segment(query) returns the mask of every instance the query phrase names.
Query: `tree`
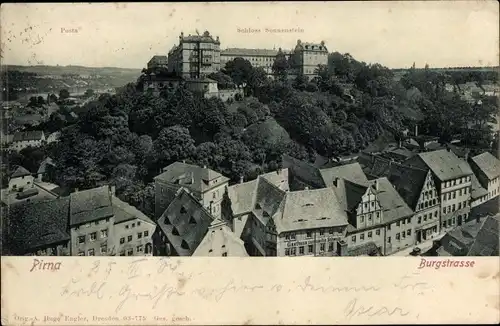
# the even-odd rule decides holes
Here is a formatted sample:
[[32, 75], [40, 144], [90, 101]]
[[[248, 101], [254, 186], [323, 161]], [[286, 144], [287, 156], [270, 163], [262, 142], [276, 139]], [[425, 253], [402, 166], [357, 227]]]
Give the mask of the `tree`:
[[285, 55], [280, 48], [277, 54], [272, 67], [272, 70], [274, 74], [275, 78], [281, 81], [286, 81], [287, 79], [288, 73], [289, 67], [290, 69], [289, 63]]
[[249, 61], [239, 57], [226, 63], [226, 65], [222, 72], [230, 76], [236, 86], [241, 87], [248, 83], [252, 70], [252, 66]]
[[70, 94], [68, 90], [66, 89], [61, 89], [59, 93], [59, 98], [62, 99], [66, 99], [70, 97]]
[[158, 137], [153, 144], [154, 151], [157, 156], [157, 161], [160, 167], [168, 165], [176, 161], [191, 157], [195, 150], [195, 144], [189, 133], [188, 129], [177, 125], [176, 126], [168, 127], [161, 130]]

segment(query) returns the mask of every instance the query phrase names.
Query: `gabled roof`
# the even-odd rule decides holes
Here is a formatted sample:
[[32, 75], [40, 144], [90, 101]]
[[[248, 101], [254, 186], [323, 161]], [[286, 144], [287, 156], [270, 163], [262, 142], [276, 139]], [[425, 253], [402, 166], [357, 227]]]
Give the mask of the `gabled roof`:
[[288, 168], [290, 174], [293, 178], [297, 177], [302, 180], [307, 182], [311, 186], [317, 188], [321, 188], [326, 186], [323, 179], [319, 169], [315, 167], [311, 164], [301, 160], [292, 157], [288, 155], [284, 154], [282, 157], [282, 164], [283, 168]]
[[[192, 190], [200, 192], [204, 192], [218, 186], [230, 180], [228, 178], [215, 171], [205, 167], [202, 167], [181, 162], [175, 162], [163, 169], [163, 173], [155, 177], [155, 180], [159, 180], [161, 181], [179, 185]], [[211, 182], [216, 181], [215, 184]]]
[[37, 174], [42, 174], [47, 172], [48, 166], [55, 166], [55, 164], [51, 158], [49, 156], [40, 163], [40, 166], [38, 170], [37, 169]]
[[445, 149], [429, 152], [419, 153], [418, 155], [422, 160], [432, 171], [441, 181], [444, 181], [470, 175], [473, 173], [470, 167], [465, 161], [460, 159], [451, 151]]
[[149, 63], [167, 64], [168, 60], [167, 56], [163, 55], [155, 55], [150, 59]]
[[254, 196], [257, 190], [257, 184], [258, 180], [256, 179], [251, 181], [243, 183], [238, 184], [228, 187], [228, 195], [231, 201], [231, 207], [234, 215], [236, 216], [242, 214], [247, 213], [251, 211], [254, 205]]
[[130, 220], [135, 219], [139, 219], [147, 223], [154, 225], [154, 222], [147, 216], [135, 207], [121, 200], [117, 197], [113, 196], [112, 201], [113, 209], [115, 218], [114, 221], [115, 224], [121, 223]]
[[488, 194], [488, 190], [482, 187], [482, 186], [474, 173], [471, 176], [471, 197], [473, 200], [484, 196]]
[[287, 192], [277, 212], [273, 217], [274, 222], [278, 233], [309, 229], [339, 226], [345, 226], [348, 224], [347, 217], [332, 187], [321, 189], [307, 190]]
[[389, 168], [388, 179], [411, 209], [415, 210], [423, 187], [427, 177], [428, 171], [395, 163], [392, 163]]
[[24, 141], [37, 141], [42, 140], [43, 136], [43, 131], [37, 130], [33, 131], [26, 131], [18, 132], [14, 133], [14, 135], [13, 142]]
[[108, 185], [96, 188], [75, 192], [70, 194], [70, 199], [71, 203], [70, 208], [70, 226], [74, 226], [87, 223], [101, 219], [113, 216], [113, 209], [111, 199], [111, 193]]
[[475, 156], [471, 158], [471, 163], [476, 165], [486, 176], [490, 180], [500, 176], [500, 161], [489, 152], [486, 152], [479, 155]]
[[467, 254], [467, 256], [499, 256], [499, 249], [500, 235], [499, 231], [500, 221], [500, 214], [495, 216], [489, 216], [484, 220], [478, 233]]
[[361, 167], [359, 163], [355, 162], [356, 163], [347, 164], [320, 170], [321, 175], [325, 185], [330, 186], [332, 185], [336, 178], [342, 178], [351, 182], [362, 185], [368, 185], [368, 180]]
[[206, 235], [208, 228], [214, 219], [195, 198], [185, 189], [181, 188], [176, 197], [161, 216], [158, 221], [158, 225], [166, 236], [176, 253], [180, 256], [191, 256]]
[[194, 252], [192, 256], [215, 257], [220, 257], [224, 254], [229, 257], [248, 257], [248, 254], [245, 248], [243, 241], [236, 236], [227, 225], [227, 224], [219, 219], [215, 219], [210, 226], [205, 236]]
[[390, 223], [398, 219], [406, 217], [411, 216], [413, 213], [412, 209], [407, 205], [403, 199], [392, 185], [387, 178], [383, 177], [376, 180], [378, 183], [378, 190], [376, 190], [378, 200], [380, 204], [383, 209], [382, 219], [383, 223]]
[[360, 202], [368, 187], [351, 182], [343, 179], [339, 179], [336, 183], [334, 189], [338, 199], [343, 209], [347, 212], [349, 212], [356, 208]]
[[8, 208], [3, 209], [2, 212], [7, 214], [2, 216], [3, 227], [2, 234], [5, 247], [10, 249], [12, 254], [22, 255], [33, 251], [40, 247], [46, 246], [70, 240], [70, 236], [67, 229], [69, 206], [69, 197], [52, 200], [28, 203], [21, 205], [13, 205]]
[[254, 206], [252, 210], [254, 216], [260, 220], [266, 226], [269, 220], [276, 212], [280, 204], [283, 200], [285, 196], [286, 192], [280, 189], [276, 186], [264, 178], [258, 178], [257, 190], [254, 199]]
[[21, 166], [18, 166], [16, 170], [11, 174], [10, 178], [16, 178], [26, 176], [32, 175], [31, 174], [28, 170]]

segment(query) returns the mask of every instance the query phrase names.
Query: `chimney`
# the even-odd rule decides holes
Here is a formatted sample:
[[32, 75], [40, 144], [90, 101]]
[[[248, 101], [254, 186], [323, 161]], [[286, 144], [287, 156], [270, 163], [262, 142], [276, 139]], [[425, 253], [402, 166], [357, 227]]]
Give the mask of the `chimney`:
[[242, 176], [240, 176], [240, 181], [239, 182], [240, 184], [244, 182], [244, 177]]
[[337, 244], [337, 252], [338, 256], [347, 256], [347, 243], [343, 240], [339, 240]]
[[203, 165], [203, 169], [206, 169], [208, 167], [205, 165]]
[[418, 126], [416, 123], [415, 128], [415, 137], [418, 136]]
[[115, 193], [116, 187], [114, 185], [110, 185], [107, 187], [109, 187], [109, 191], [113, 197], [114, 195], [115, 197]]
[[379, 188], [379, 181], [377, 178], [375, 181], [375, 188], [378, 192]]
[[183, 161], [181, 162], [185, 164], [187, 162], [185, 160], [181, 160]]
[[74, 191], [76, 193], [78, 193], [79, 189], [80, 188], [75, 188]]
[[402, 148], [402, 140], [399, 140], [398, 147], [401, 148]]
[[333, 182], [334, 186], [337, 187], [338, 187], [338, 184], [339, 178], [337, 177], [336, 176]]

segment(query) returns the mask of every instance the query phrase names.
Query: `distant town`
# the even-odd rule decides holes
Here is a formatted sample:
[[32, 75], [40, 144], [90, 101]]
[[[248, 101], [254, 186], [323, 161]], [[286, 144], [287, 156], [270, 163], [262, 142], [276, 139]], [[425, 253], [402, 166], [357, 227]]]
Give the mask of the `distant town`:
[[116, 68], [54, 67], [7, 67], [3, 73], [1, 154], [2, 182], [2, 255], [67, 256], [182, 256], [229, 257], [269, 256], [274, 257], [309, 256], [328, 257], [381, 256], [498, 256], [500, 185], [498, 68], [414, 68], [391, 70], [379, 64], [368, 64], [336, 51], [322, 40], [300, 40], [276, 49], [220, 48], [224, 41], [208, 32], [181, 35], [170, 50], [152, 57], [141, 71]]

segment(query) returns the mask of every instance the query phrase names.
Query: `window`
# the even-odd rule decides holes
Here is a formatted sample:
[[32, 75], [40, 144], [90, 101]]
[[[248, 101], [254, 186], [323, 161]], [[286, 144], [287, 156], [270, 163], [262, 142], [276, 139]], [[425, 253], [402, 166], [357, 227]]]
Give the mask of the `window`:
[[410, 236], [411, 234], [411, 229], [407, 230], [407, 235]]
[[388, 224], [387, 227], [388, 230], [391, 230], [391, 224]]
[[329, 243], [328, 251], [330, 251], [330, 252], [334, 250], [334, 243], [332, 242]]
[[127, 255], [130, 256], [134, 255], [133, 254], [133, 249], [128, 249], [127, 251]]
[[94, 232], [90, 234], [90, 241], [95, 241], [96, 239], [96, 232]]
[[135, 226], [135, 223], [132, 223], [132, 228], [136, 227]]
[[290, 239], [293, 240], [297, 239], [296, 238], [296, 237], [295, 233], [291, 233], [290, 235]]
[[437, 209], [434, 213], [434, 217], [437, 217], [438, 216], [438, 212]]
[[372, 231], [369, 231], [368, 234], [368, 238], [372, 238]]
[[224, 257], [227, 257], [229, 255], [227, 254], [229, 253], [226, 252], [222, 253], [223, 258]]
[[78, 256], [85, 256], [85, 252], [83, 251], [79, 251], [78, 254]]
[[137, 221], [137, 226], [140, 226], [141, 224], [140, 220], [138, 223]]
[[462, 189], [460, 189], [459, 192], [459, 196], [463, 195], [462, 194]]
[[390, 243], [391, 243], [391, 239], [390, 235], [387, 239], [387, 242]]
[[128, 224], [124, 226], [126, 227], [124, 228], [129, 229], [129, 225]]
[[100, 249], [101, 253], [102, 254], [106, 254], [107, 252], [107, 245], [103, 245], [103, 247], [102, 245]]
[[129, 235], [127, 239], [128, 242], [131, 242], [132, 240], [132, 235]]
[[106, 238], [108, 235], [108, 230], [106, 229], [102, 230], [101, 231], [101, 238]]
[[147, 237], [149, 232], [148, 231], [144, 231], [143, 233], [144, 237]]
[[375, 205], [375, 204], [372, 200], [371, 205], [372, 209]]
[[299, 254], [302, 255], [304, 254], [304, 246], [300, 246], [299, 249]]
[[419, 216], [417, 222], [419, 225], [422, 221], [422, 217], [420, 216]]
[[140, 232], [138, 233], [137, 234], [137, 238], [140, 239], [142, 238], [142, 233]]
[[95, 254], [94, 249], [90, 249], [87, 251], [87, 255], [90, 256], [94, 256]]
[[376, 217], [379, 218], [380, 214], [379, 212], [376, 212]]
[[361, 234], [360, 235], [360, 240], [364, 240], [364, 233], [363, 233]]
[[320, 246], [320, 251], [325, 251], [325, 243], [321, 243]]
[[319, 233], [320, 235], [324, 235], [324, 230], [322, 229], [320, 229]]
[[400, 225], [400, 221], [398, 221], [397, 223], [396, 221], [396, 226], [398, 226], [399, 227]]
[[309, 238], [313, 237], [312, 236], [312, 232], [311, 231], [307, 231], [306, 233], [306, 237]]
[[456, 206], [454, 203], [452, 206], [452, 211], [455, 211]]
[[374, 232], [376, 232], [376, 235], [380, 235], [380, 229], [378, 229]]
[[290, 239], [290, 235], [291, 234], [287, 233], [285, 235], [285, 240], [289, 240]]
[[356, 242], [356, 236], [352, 236], [351, 240], [353, 241], [351, 242]]
[[291, 255], [295, 256], [296, 254], [296, 247], [292, 247], [291, 250]]
[[453, 217], [452, 220], [452, 224], [455, 224], [455, 217]]
[[427, 214], [424, 214], [424, 216], [423, 220], [426, 221], [427, 221]]
[[363, 223], [364, 221], [364, 217], [362, 214], [360, 217], [360, 222]]
[[136, 251], [138, 252], [142, 252], [143, 250], [143, 245], [139, 245], [138, 247], [137, 245]]
[[308, 245], [308, 253], [313, 253], [313, 245]]
[[85, 243], [85, 236], [80, 236], [78, 237], [79, 243], [80, 244]]
[[288, 256], [290, 255], [290, 250], [291, 249], [287, 248], [285, 250], [285, 255]]
[[457, 198], [456, 197], [456, 192], [453, 192], [453, 199]]
[[125, 242], [125, 238], [123, 237], [121, 238], [120, 239], [120, 244], [124, 244]]
[[399, 240], [400, 238], [400, 234], [398, 234], [400, 233], [396, 234], [396, 240]]
[[405, 225], [406, 220], [404, 218], [402, 221], [403, 226], [404, 225]]
[[462, 206], [462, 205], [461, 201], [459, 204], [458, 202], [458, 209], [460, 210]]
[[334, 233], [334, 229], [333, 228], [329, 228], [329, 234], [333, 234]]
[[369, 213], [368, 216], [368, 220], [371, 221], [372, 221], [372, 213]]

